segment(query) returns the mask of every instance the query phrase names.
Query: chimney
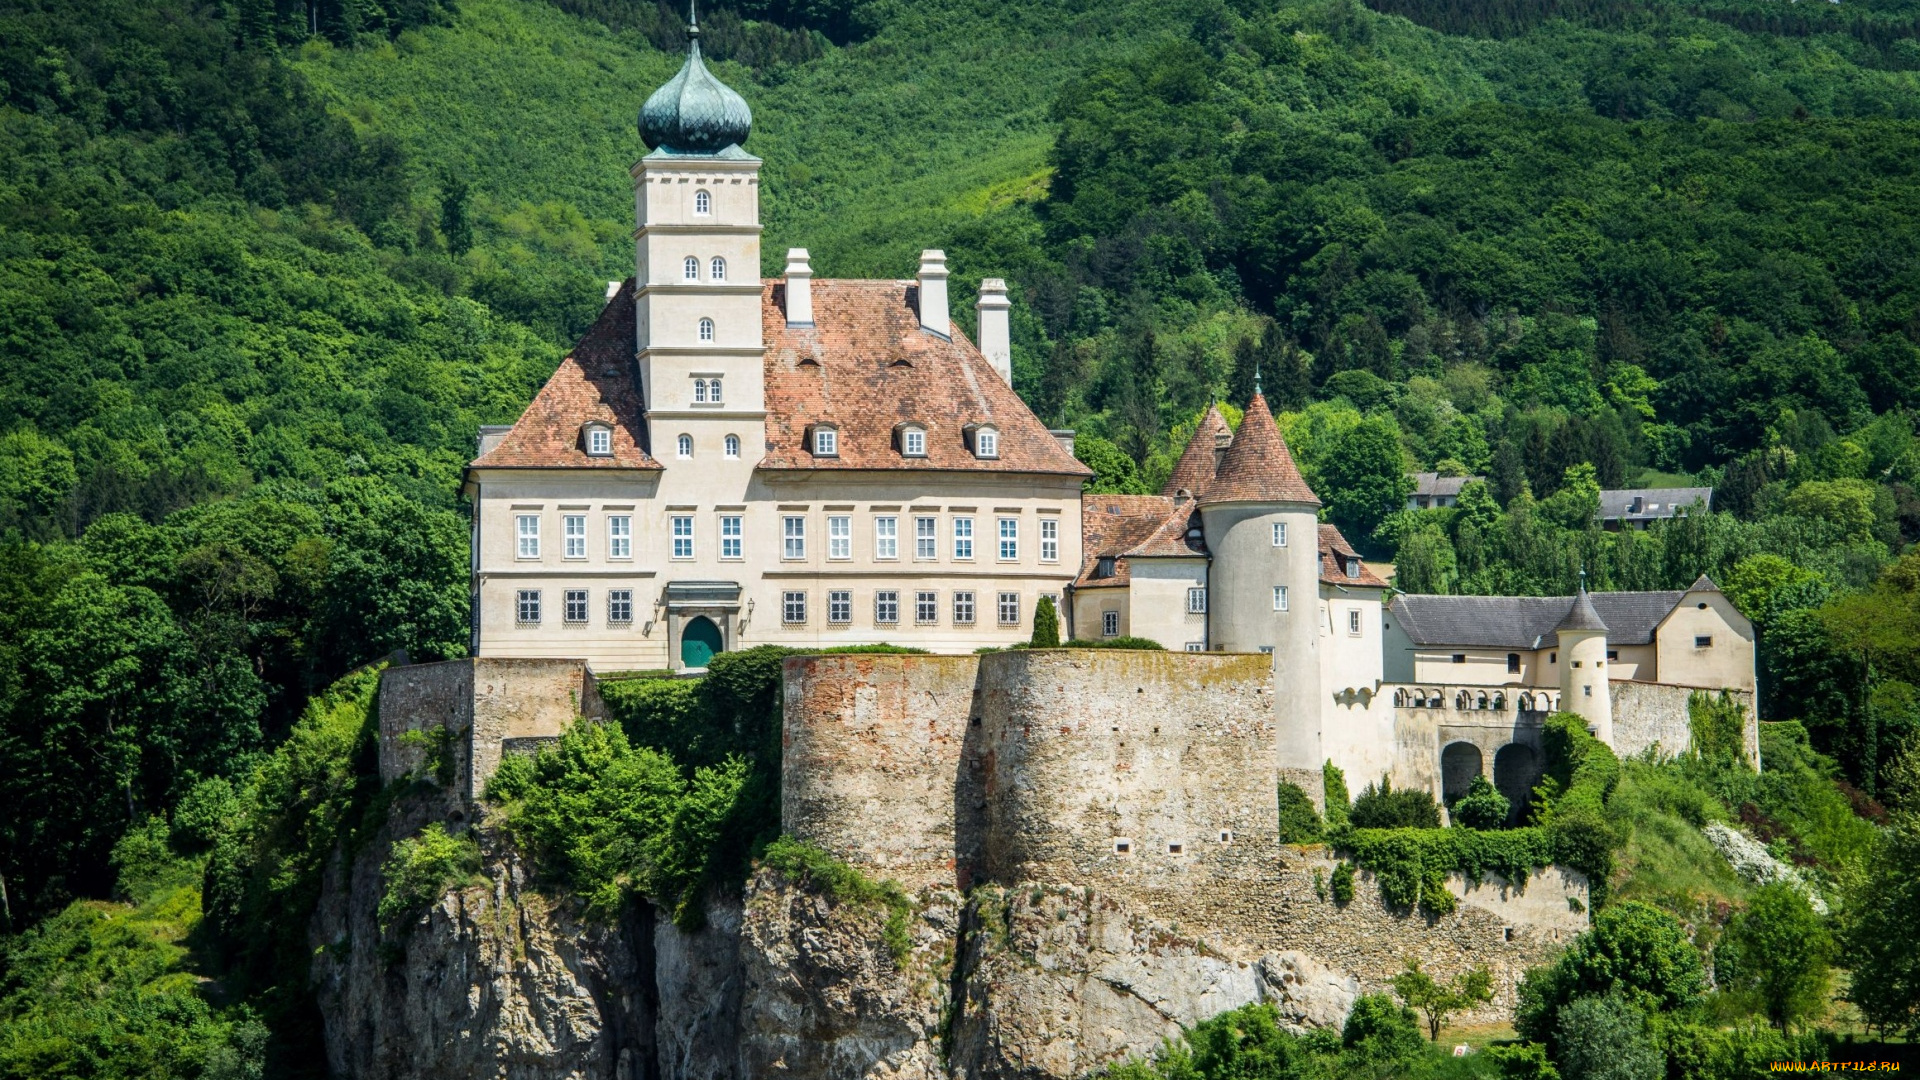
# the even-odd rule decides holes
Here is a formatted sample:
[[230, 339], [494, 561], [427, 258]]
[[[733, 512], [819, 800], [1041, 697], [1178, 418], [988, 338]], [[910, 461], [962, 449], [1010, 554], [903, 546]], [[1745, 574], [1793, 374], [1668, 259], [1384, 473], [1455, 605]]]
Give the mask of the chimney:
[[789, 248], [787, 255], [787, 264], [785, 272], [786, 290], [786, 322], [789, 327], [810, 327], [814, 326], [811, 289], [811, 270], [808, 251], [804, 248]]
[[982, 279], [977, 305], [978, 327], [978, 344], [981, 352], [1004, 381], [1011, 386], [1010, 305], [1004, 280], [996, 278]]
[[947, 288], [948, 271], [943, 250], [926, 248], [922, 253], [918, 279], [919, 317], [922, 328], [945, 338], [950, 338], [950, 319]]
[[624, 282], [618, 281], [608, 281], [605, 296], [606, 302], [611, 302], [619, 292]]

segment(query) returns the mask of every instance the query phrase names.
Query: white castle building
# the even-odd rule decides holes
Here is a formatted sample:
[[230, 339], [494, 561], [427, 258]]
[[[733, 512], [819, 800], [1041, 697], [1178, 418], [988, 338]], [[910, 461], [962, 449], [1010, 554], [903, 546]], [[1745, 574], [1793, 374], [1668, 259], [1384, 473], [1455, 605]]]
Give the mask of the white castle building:
[[1071, 432], [1050, 432], [1012, 390], [1008, 294], [998, 278], [980, 285], [977, 345], [952, 324], [944, 254], [925, 250], [913, 279], [814, 280], [806, 249], [790, 249], [782, 279], [760, 279], [760, 160], [742, 150], [752, 123], [747, 103], [705, 69], [694, 37], [683, 69], [645, 103], [639, 128], [651, 151], [631, 168], [637, 214], [635, 276], [611, 291], [603, 313], [512, 426], [484, 428], [463, 488], [473, 504], [473, 650], [478, 657], [582, 658], [598, 671], [702, 669], [714, 653], [768, 643], [805, 648], [884, 642], [956, 653], [1026, 641], [1039, 599], [1053, 598], [1070, 637], [1148, 637], [1170, 649], [1272, 653], [1283, 758], [1304, 774], [1329, 758], [1364, 777], [1391, 771], [1415, 721], [1445, 740], [1444, 715], [1474, 713], [1506, 738], [1456, 737], [1497, 756], [1520, 718], [1565, 704], [1610, 740], [1617, 688], [1633, 684], [1753, 690], [1753, 629], [1707, 580], [1684, 592], [1541, 598], [1398, 597], [1395, 601], [1336, 529], [1318, 521], [1319, 500], [1300, 474], [1262, 396], [1255, 395], [1236, 434], [1211, 410], [1160, 496], [1082, 495], [1089, 470], [1073, 457]]

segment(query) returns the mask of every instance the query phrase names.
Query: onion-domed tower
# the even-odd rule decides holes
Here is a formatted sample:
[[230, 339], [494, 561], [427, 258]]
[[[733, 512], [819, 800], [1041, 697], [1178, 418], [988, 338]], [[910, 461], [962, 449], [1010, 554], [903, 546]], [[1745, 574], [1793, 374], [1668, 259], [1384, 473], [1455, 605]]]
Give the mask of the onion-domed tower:
[[639, 133], [650, 151], [631, 168], [636, 194], [636, 348], [652, 453], [666, 466], [665, 487], [710, 493], [716, 486], [745, 488], [758, 454], [727, 449], [764, 447], [762, 284], [760, 277], [759, 160], [740, 149], [750, 132], [753, 117], [745, 100], [708, 70], [701, 56], [699, 28], [690, 11], [688, 52], [679, 73], [649, 96], [638, 117]]

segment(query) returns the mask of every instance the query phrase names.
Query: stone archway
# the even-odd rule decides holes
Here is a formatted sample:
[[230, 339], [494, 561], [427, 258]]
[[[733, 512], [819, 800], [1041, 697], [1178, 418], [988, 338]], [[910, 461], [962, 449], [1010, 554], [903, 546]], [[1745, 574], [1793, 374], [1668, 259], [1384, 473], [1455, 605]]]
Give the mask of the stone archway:
[[1448, 805], [1466, 794], [1473, 779], [1483, 773], [1483, 759], [1480, 749], [1472, 743], [1463, 741], [1449, 744], [1443, 750], [1441, 756], [1441, 767], [1443, 802]]
[[1531, 790], [1539, 782], [1542, 772], [1541, 758], [1535, 748], [1523, 743], [1510, 743], [1501, 747], [1495, 754], [1493, 769], [1493, 784], [1511, 803], [1510, 821], [1521, 820], [1526, 810]]
[[682, 631], [681, 660], [685, 668], [705, 668], [713, 655], [724, 650], [724, 637], [720, 629], [711, 619], [701, 615], [688, 620]]

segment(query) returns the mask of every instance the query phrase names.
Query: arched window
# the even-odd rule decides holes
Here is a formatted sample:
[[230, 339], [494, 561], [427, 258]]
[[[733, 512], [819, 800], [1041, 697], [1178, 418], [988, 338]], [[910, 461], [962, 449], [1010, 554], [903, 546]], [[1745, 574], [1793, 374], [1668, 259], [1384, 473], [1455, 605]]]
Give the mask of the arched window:
[[694, 379], [693, 401], [696, 403], [704, 403], [708, 400], [707, 396], [708, 392], [708, 384], [706, 379]]
[[740, 451], [740, 441], [737, 435], [730, 434], [725, 437], [724, 444], [724, 453], [727, 458], [738, 459]]
[[722, 394], [722, 378], [716, 377], [709, 381], [709, 401], [716, 404], [721, 403], [723, 399]]
[[701, 342], [713, 342], [715, 331], [713, 319], [702, 317], [698, 323], [698, 337]]
[[707, 215], [711, 213], [711, 194], [705, 190], [697, 190], [694, 197], [694, 212], [699, 215]]
[[710, 279], [716, 281], [726, 281], [726, 264], [724, 258], [716, 256], [710, 260]]
[[693, 441], [691, 436], [687, 434], [680, 434], [677, 439], [677, 454], [679, 458], [690, 459], [693, 454]]
[[685, 281], [697, 281], [699, 277], [699, 261], [697, 257], [689, 255], [683, 260], [683, 276]]

